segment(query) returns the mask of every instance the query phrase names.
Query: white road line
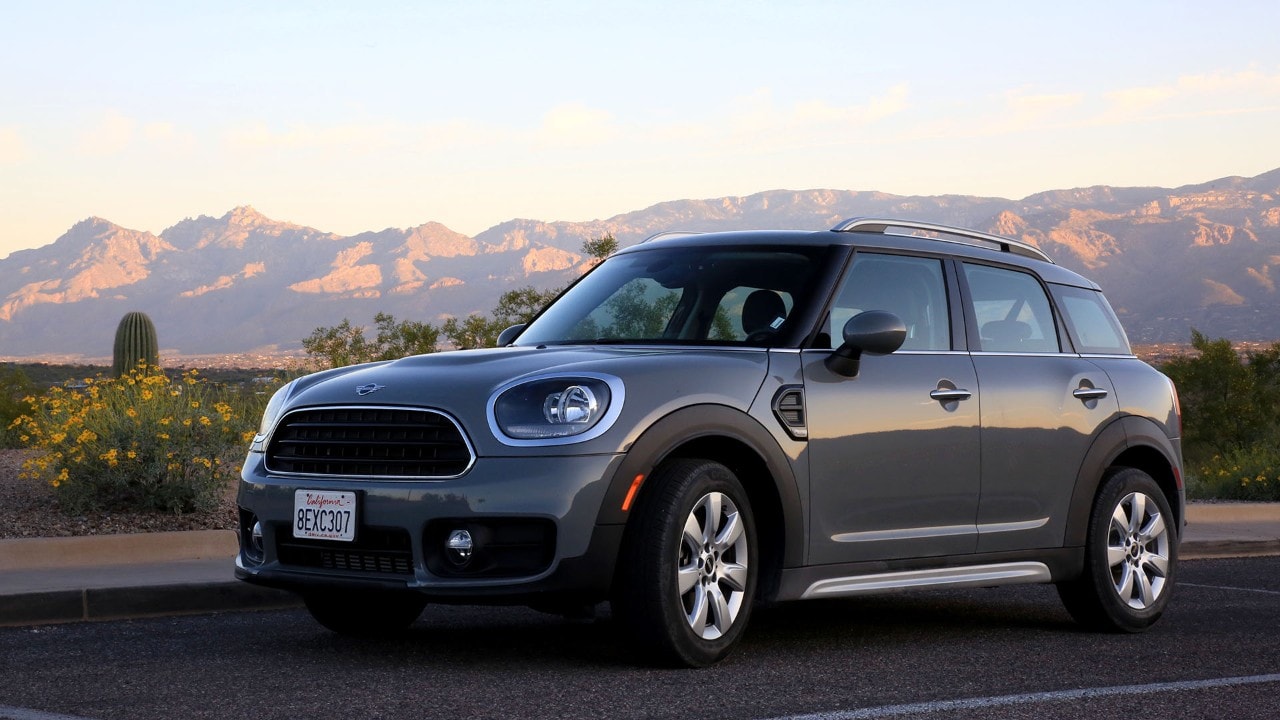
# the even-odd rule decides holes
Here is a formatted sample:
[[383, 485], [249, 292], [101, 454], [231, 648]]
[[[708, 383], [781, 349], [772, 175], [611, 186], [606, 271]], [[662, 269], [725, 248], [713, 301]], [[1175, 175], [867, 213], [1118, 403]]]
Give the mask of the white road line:
[[1280, 683], [1280, 674], [1263, 675], [1125, 686], [1104, 687], [1048, 692], [895, 705], [840, 711], [780, 717], [772, 720], [872, 720], [906, 715], [963, 710], [968, 710], [1107, 697], [1220, 688], [1255, 684]]
[[1280, 591], [1276, 591], [1253, 588], [1246, 588], [1226, 586], [1209, 585], [1183, 582], [1176, 583], [1182, 586], [1223, 590], [1243, 592], [1249, 592], [1276, 595], [1280, 595]]
[[0, 719], [9, 720], [93, 720], [93, 719], [80, 716], [74, 716], [21, 708], [10, 707], [6, 706], [0, 706]]

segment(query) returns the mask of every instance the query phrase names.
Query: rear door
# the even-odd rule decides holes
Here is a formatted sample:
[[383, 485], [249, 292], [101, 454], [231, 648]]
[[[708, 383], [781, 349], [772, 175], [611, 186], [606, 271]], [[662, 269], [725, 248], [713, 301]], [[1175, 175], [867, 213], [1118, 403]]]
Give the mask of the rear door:
[[982, 391], [981, 428], [982, 483], [977, 526], [979, 552], [1055, 547], [1063, 543], [1067, 511], [1081, 463], [1095, 435], [1118, 414], [1118, 403], [1109, 377], [1095, 363], [1072, 352], [1045, 287], [1034, 274], [1018, 269], [967, 262], [961, 263], [970, 348]]

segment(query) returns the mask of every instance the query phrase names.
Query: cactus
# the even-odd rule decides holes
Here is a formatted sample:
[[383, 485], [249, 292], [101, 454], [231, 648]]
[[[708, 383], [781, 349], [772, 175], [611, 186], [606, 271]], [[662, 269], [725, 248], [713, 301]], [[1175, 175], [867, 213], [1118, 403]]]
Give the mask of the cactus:
[[141, 312], [129, 312], [121, 320], [116, 331], [113, 354], [113, 373], [115, 377], [120, 377], [131, 372], [140, 364], [144, 363], [150, 371], [158, 370], [158, 341], [155, 326], [147, 315]]

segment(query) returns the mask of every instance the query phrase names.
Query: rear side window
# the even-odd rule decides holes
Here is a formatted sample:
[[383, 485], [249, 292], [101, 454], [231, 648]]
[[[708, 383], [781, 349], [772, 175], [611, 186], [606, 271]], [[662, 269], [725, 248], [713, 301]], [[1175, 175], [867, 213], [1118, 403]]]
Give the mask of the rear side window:
[[973, 315], [976, 319], [980, 337], [979, 350], [986, 352], [1046, 353], [1061, 352], [1050, 301], [1039, 281], [1028, 273], [993, 267], [966, 263], [964, 268]]
[[1064, 316], [1067, 329], [1078, 351], [1087, 354], [1117, 354], [1128, 355], [1132, 352], [1123, 329], [1105, 298], [1100, 292], [1082, 288], [1054, 285], [1052, 291]]

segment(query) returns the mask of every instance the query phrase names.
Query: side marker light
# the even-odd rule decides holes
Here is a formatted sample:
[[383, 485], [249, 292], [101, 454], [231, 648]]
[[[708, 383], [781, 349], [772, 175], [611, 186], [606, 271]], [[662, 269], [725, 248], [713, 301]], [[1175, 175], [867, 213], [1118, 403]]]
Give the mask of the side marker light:
[[627, 512], [630, 508], [641, 485], [645, 477], [643, 474], [638, 474], [634, 479], [621, 506], [622, 511]]

